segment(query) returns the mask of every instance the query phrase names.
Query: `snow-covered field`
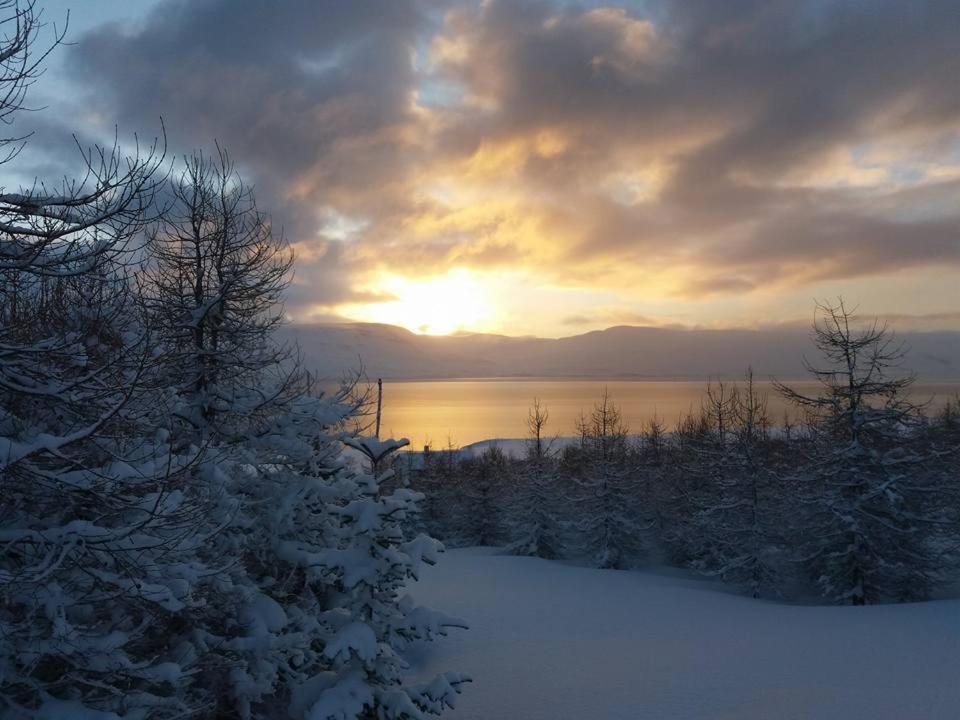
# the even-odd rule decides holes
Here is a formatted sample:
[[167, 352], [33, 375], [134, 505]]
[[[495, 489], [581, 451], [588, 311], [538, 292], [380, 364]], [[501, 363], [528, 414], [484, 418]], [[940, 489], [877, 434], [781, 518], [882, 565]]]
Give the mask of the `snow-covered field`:
[[860, 608], [794, 606], [754, 600], [729, 593], [714, 584], [660, 573], [596, 570], [529, 558], [504, 557], [487, 548], [450, 551], [411, 588], [417, 601], [469, 621], [472, 628], [426, 647], [413, 660], [426, 676], [436, 670], [463, 671], [475, 678], [448, 717], [463, 720], [807, 720], [955, 720], [960, 717], [960, 600]]

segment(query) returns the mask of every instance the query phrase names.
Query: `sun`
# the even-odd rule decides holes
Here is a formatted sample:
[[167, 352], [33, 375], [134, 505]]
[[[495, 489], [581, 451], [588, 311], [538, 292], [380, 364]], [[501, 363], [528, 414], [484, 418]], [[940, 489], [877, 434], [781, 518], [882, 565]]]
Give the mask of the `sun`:
[[453, 270], [444, 275], [415, 280], [392, 274], [384, 275], [371, 289], [394, 298], [385, 302], [351, 306], [342, 308], [342, 314], [352, 319], [401, 326], [419, 334], [446, 335], [461, 331], [488, 331], [494, 328], [495, 316], [490, 289], [475, 273], [462, 268]]

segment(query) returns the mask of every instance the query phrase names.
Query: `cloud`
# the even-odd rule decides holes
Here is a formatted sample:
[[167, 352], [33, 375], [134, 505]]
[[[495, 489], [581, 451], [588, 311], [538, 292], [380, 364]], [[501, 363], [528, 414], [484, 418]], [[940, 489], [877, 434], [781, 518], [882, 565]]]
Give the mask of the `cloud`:
[[233, 150], [240, 166], [256, 183], [259, 199], [302, 251], [298, 275], [311, 277], [312, 300], [329, 301], [352, 296], [350, 277], [357, 261], [348, 247], [322, 233], [328, 210], [363, 219], [367, 213], [383, 212], [396, 202], [388, 187], [405, 172], [406, 135], [412, 120], [409, 97], [413, 74], [411, 50], [425, 21], [416, 5], [402, 0], [375, 3], [305, 2], [281, 3], [165, 0], [134, 30], [107, 24], [81, 37], [73, 50], [71, 63], [77, 85], [111, 109], [103, 114], [129, 129], [156, 128], [163, 117], [174, 148], [208, 147], [215, 139]]
[[617, 325], [646, 326], [657, 326], [661, 324], [654, 318], [637, 313], [627, 312], [616, 309], [604, 309], [588, 314], [580, 314], [570, 315], [562, 318], [561, 323], [566, 326], [579, 327], [588, 326], [595, 327], [599, 325], [606, 327]]
[[177, 148], [224, 142], [256, 183], [260, 199], [298, 247], [300, 259], [290, 305], [320, 308], [361, 301], [366, 280], [385, 270], [421, 277], [464, 266], [490, 272], [519, 267], [536, 274], [545, 285], [611, 289], [623, 294], [655, 293], [689, 303], [929, 267], [960, 266], [960, 93], [955, 76], [960, 17], [949, 3], [889, 0], [853, 3], [836, 0], [678, 0], [582, 6], [542, 0], [322, 2], [313, 0], [267, 3], [251, 0], [164, 0], [134, 29], [109, 24], [80, 37], [70, 56], [77, 88], [99, 102], [98, 115], [131, 130], [155, 130], [162, 115]]

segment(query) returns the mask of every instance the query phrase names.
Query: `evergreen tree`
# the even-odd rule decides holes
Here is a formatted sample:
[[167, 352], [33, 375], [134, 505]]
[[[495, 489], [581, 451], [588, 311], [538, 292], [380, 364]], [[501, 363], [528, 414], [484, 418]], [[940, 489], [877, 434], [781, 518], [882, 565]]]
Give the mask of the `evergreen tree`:
[[[206, 488], [189, 482], [193, 455], [177, 453], [169, 443], [163, 400], [149, 384], [153, 361], [149, 332], [134, 313], [128, 274], [143, 229], [151, 220], [163, 156], [159, 143], [126, 156], [116, 148], [93, 148], [84, 155], [85, 179], [0, 192], [0, 542], [0, 715], [17, 720], [52, 714], [77, 717], [106, 713], [175, 718], [191, 710], [182, 687], [191, 667], [169, 661], [167, 629], [190, 607], [203, 602], [196, 592], [207, 569], [194, 561], [198, 521], [207, 505]], [[33, 48], [41, 24], [32, 2], [1, 1], [0, 12], [7, 33], [0, 44], [0, 118], [9, 122], [20, 106], [46, 52], [34, 57]], [[4, 163], [16, 157], [17, 144], [6, 141]]]
[[804, 514], [806, 559], [826, 599], [859, 605], [891, 599], [904, 600], [927, 597], [945, 578], [940, 555], [930, 542], [935, 534], [930, 531], [943, 521], [942, 489], [937, 474], [926, 472], [936, 457], [916, 439], [922, 424], [919, 408], [905, 396], [914, 378], [896, 372], [906, 352], [885, 327], [875, 322], [859, 329], [855, 318], [841, 300], [837, 305], [819, 304], [814, 327], [814, 343], [824, 358], [824, 365], [806, 364], [823, 389], [818, 396], [807, 396], [780, 382], [777, 386], [784, 396], [809, 413], [814, 434], [810, 453], [801, 471], [794, 476], [794, 498]]
[[[698, 512], [694, 521], [703, 549], [694, 564], [695, 569], [746, 589], [756, 598], [778, 588], [777, 536], [776, 531], [778, 516], [774, 490], [774, 477], [768, 456], [770, 422], [767, 415], [767, 399], [756, 390], [752, 369], [748, 369], [742, 390], [735, 388], [729, 395], [729, 407], [722, 391], [715, 392], [708, 400], [717, 417], [718, 453], [715, 459], [721, 471], [714, 475], [714, 492], [710, 494], [711, 502]], [[724, 426], [727, 414], [732, 422]]]
[[516, 476], [516, 488], [514, 492], [511, 517], [514, 528], [514, 539], [507, 549], [510, 554], [535, 556], [547, 559], [554, 559], [563, 556], [563, 543], [554, 508], [557, 503], [557, 486], [556, 465], [551, 440], [544, 435], [549, 416], [548, 410], [535, 398], [527, 417], [528, 437], [525, 457]]
[[588, 418], [582, 418], [578, 425], [580, 441], [575, 450], [565, 455], [568, 469], [577, 487], [577, 516], [574, 525], [581, 539], [583, 549], [600, 568], [621, 568], [644, 555], [644, 534], [649, 528], [640, 518], [636, 486], [629, 472], [629, 450], [627, 440], [627, 430], [620, 411], [605, 391]]
[[423, 609], [412, 609], [399, 592], [425, 555], [431, 563], [440, 547], [426, 537], [406, 543], [400, 526], [414, 514], [418, 495], [404, 488], [382, 493], [379, 484], [388, 478], [379, 472], [397, 445], [370, 439], [349, 441], [371, 462], [369, 475], [351, 470], [341, 458], [339, 437], [353, 437], [363, 402], [348, 385], [329, 398], [314, 394], [310, 377], [300, 369], [291, 351], [277, 345], [273, 333], [282, 316], [278, 298], [288, 282], [292, 259], [284, 238], [273, 234], [271, 224], [221, 148], [214, 160], [194, 153], [174, 185], [174, 202], [159, 230], [151, 236], [149, 268], [143, 279], [148, 315], [159, 328], [170, 381], [178, 398], [178, 443], [205, 450], [197, 474], [219, 490], [219, 504], [205, 517], [214, 538], [200, 550], [205, 563], [224, 563], [205, 606], [190, 616], [190, 645], [205, 664], [204, 683], [193, 688], [197, 703], [213, 708], [213, 714], [245, 718], [277, 716], [415, 718], [448, 705], [455, 686], [442, 678], [426, 691], [402, 686], [400, 651], [406, 641], [431, 638], [446, 626]]
[[652, 539], [651, 550], [661, 554], [666, 546], [665, 538], [668, 532], [668, 506], [673, 489], [670, 471], [671, 445], [670, 438], [662, 421], [656, 416], [646, 424], [637, 449], [634, 471], [639, 475], [642, 501], [647, 510]]
[[418, 527], [428, 535], [440, 539], [449, 547], [463, 546], [469, 543], [465, 537], [462, 522], [465, 512], [465, 501], [463, 495], [464, 473], [458, 458], [458, 450], [450, 444], [447, 448], [437, 450], [425, 449], [421, 457], [420, 467], [413, 472], [409, 486], [425, 495], [418, 518]]
[[379, 489], [390, 473], [374, 474], [386, 456], [408, 442], [372, 438], [355, 438], [346, 442], [370, 459], [371, 473], [351, 476], [335, 512], [340, 523], [338, 545], [306, 558], [308, 566], [318, 567], [335, 589], [332, 606], [323, 614], [323, 622], [330, 624], [331, 636], [322, 653], [332, 663], [329, 671], [313, 677], [296, 698], [296, 705], [310, 717], [380, 717], [398, 720], [413, 720], [454, 706], [462, 684], [470, 679], [457, 673], [442, 673], [426, 684], [404, 684], [403, 673], [407, 666], [401, 654], [410, 644], [444, 635], [449, 627], [467, 627], [460, 621], [416, 605], [403, 591], [408, 579], [417, 578], [422, 564], [434, 564], [443, 547], [439, 542], [422, 534], [407, 541], [401, 528], [408, 515], [415, 513], [423, 495], [402, 487], [386, 494]]
[[667, 457], [662, 498], [659, 504], [661, 523], [660, 542], [671, 564], [687, 568], [700, 558], [703, 547], [696, 520], [702, 509], [716, 504], [713, 464], [717, 456], [716, 439], [707, 410], [703, 406], [698, 412], [686, 414], [679, 419]]
[[465, 545], [496, 546], [503, 544], [507, 539], [504, 519], [507, 490], [513, 481], [509, 460], [498, 445], [490, 445], [477, 456], [459, 463], [463, 478], [459, 486], [459, 499], [457, 506], [459, 511], [458, 536]]

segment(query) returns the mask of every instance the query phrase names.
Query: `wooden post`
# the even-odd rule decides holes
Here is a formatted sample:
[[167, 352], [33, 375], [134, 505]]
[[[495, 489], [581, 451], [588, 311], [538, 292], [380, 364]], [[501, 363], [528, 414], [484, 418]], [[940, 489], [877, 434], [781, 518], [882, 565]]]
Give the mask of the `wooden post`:
[[375, 437], [379, 440], [381, 421], [382, 399], [382, 379], [378, 378], [377, 384], [378, 388], [377, 410], [376, 414]]

